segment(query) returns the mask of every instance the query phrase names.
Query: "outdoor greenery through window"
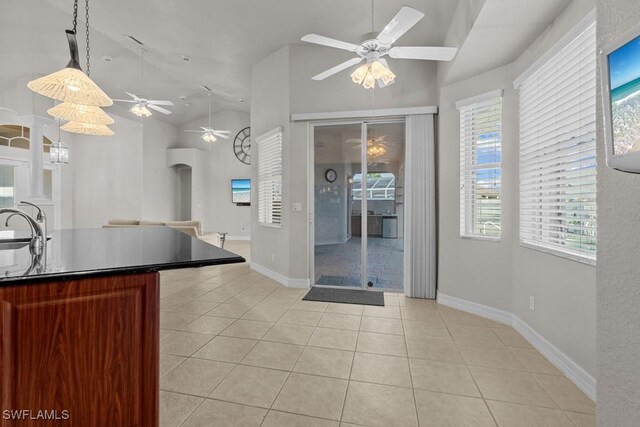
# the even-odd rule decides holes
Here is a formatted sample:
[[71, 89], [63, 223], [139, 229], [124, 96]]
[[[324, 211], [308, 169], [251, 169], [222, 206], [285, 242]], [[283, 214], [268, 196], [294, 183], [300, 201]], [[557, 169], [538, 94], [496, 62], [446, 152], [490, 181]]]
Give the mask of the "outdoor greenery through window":
[[[393, 173], [385, 172], [373, 172], [367, 174], [367, 181], [366, 188], [367, 200], [395, 200], [395, 192], [396, 178]], [[358, 173], [354, 174], [352, 191], [354, 200], [362, 200], [362, 173]]]
[[456, 103], [460, 113], [460, 235], [464, 237], [476, 237], [499, 238], [501, 234], [501, 184], [502, 172], [501, 168], [502, 120], [502, 103], [501, 90]]
[[520, 91], [520, 240], [522, 244], [553, 253], [591, 263], [595, 262], [596, 252], [596, 25], [592, 24], [538, 69], [520, 82], [516, 81]]

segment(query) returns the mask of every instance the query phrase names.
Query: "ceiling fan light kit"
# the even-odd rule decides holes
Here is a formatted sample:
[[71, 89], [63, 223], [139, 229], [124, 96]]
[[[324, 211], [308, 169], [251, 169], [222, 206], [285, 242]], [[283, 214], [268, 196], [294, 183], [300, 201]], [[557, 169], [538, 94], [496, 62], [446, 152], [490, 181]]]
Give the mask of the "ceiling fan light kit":
[[312, 77], [313, 80], [323, 80], [365, 60], [365, 64], [357, 68], [351, 75], [353, 82], [367, 89], [373, 89], [377, 81], [379, 87], [385, 87], [393, 83], [396, 77], [383, 57], [387, 55], [391, 58], [403, 59], [449, 61], [455, 57], [458, 49], [449, 47], [429, 47], [425, 46], [413, 47], [392, 47], [396, 41], [424, 17], [423, 13], [405, 6], [394, 17], [379, 34], [371, 33], [364, 35], [364, 40], [359, 45], [330, 38], [315, 34], [306, 34], [301, 40], [306, 42], [335, 48], [355, 53], [357, 57], [349, 60]]
[[[70, 61], [64, 69], [30, 81], [26, 86], [35, 93], [63, 102], [47, 111], [56, 118], [72, 121], [74, 132], [84, 134], [97, 135], [88, 131], [91, 126], [102, 126], [108, 129], [105, 124], [112, 124], [113, 120], [99, 108], [113, 105], [113, 101], [89, 76], [90, 57], [89, 50], [89, 0], [85, 0], [87, 47], [87, 73], [85, 74], [80, 66], [78, 48], [76, 36], [78, 5], [78, 0], [74, 0], [73, 30], [66, 30], [66, 34], [70, 52]], [[114, 134], [110, 129], [108, 133], [102, 130], [100, 134]], [[89, 126], [80, 126], [85, 124]]]
[[150, 117], [152, 114], [146, 107], [143, 103], [137, 103], [129, 110], [130, 112], [138, 117]]

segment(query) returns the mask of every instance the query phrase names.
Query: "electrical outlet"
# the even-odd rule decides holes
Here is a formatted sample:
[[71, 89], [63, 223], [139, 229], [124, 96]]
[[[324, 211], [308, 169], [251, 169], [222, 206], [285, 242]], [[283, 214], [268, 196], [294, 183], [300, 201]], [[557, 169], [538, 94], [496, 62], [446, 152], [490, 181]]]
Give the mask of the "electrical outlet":
[[271, 257], [271, 261], [274, 262], [275, 262], [275, 253], [272, 253]]
[[529, 309], [533, 311], [535, 310], [535, 298], [532, 296], [530, 296], [529, 299]]

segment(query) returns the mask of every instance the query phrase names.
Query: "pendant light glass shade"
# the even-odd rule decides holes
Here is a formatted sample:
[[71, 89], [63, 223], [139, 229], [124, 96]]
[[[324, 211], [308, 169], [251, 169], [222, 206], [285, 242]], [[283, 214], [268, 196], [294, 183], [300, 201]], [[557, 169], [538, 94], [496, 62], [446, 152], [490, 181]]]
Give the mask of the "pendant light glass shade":
[[64, 143], [59, 140], [50, 146], [50, 159], [51, 163], [55, 163], [68, 164], [69, 162], [69, 150], [68, 146]]
[[63, 120], [100, 125], [114, 124], [114, 119], [108, 115], [99, 107], [64, 102], [46, 111], [52, 116]]
[[110, 136], [114, 134], [114, 133], [110, 128], [105, 125], [99, 125], [77, 122], [69, 122], [60, 128], [67, 132], [99, 136]]

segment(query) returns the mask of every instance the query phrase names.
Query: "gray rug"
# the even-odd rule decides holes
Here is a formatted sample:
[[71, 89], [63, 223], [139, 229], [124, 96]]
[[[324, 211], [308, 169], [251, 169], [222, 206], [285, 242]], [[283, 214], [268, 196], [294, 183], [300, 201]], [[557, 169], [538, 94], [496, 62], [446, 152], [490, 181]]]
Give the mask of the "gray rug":
[[329, 288], [313, 287], [302, 300], [339, 303], [367, 305], [380, 306], [384, 306], [384, 296], [383, 292], [359, 290], [339, 289]]

